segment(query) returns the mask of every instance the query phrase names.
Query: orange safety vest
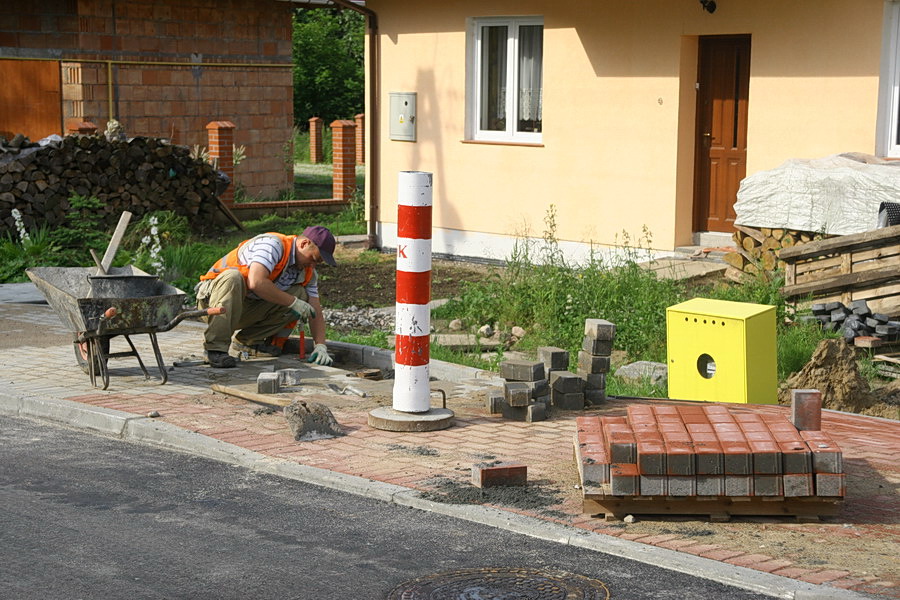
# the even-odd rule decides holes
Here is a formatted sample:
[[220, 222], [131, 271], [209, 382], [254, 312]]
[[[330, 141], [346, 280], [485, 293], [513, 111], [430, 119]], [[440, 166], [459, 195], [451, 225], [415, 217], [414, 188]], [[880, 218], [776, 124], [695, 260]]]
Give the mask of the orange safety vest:
[[[237, 269], [246, 281], [249, 273], [249, 265], [240, 264], [238, 254], [241, 247], [251, 239], [243, 241], [233, 250], [217, 261], [205, 274], [200, 277], [200, 281], [214, 279], [227, 269]], [[269, 279], [274, 282], [281, 274], [291, 257], [294, 241], [298, 236], [294, 235], [284, 235], [273, 231], [266, 234], [278, 237], [283, 245], [282, 257], [269, 274]], [[302, 285], [306, 286], [312, 278], [314, 273], [314, 265], [308, 265], [305, 270], [305, 276]]]

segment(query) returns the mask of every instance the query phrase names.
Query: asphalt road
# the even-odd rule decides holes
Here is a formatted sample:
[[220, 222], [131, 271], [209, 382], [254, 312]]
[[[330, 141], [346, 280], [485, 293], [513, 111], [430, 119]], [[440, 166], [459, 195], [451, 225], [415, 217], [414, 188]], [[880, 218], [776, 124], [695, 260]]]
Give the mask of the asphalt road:
[[604, 582], [613, 599], [741, 600], [766, 597], [647, 565], [493, 529], [489, 527], [257, 473], [213, 461], [93, 435], [19, 418], [0, 417], [0, 598], [53, 600], [86, 598], [382, 599], [403, 582], [440, 572], [483, 567], [517, 567], [541, 570], [561, 570]]

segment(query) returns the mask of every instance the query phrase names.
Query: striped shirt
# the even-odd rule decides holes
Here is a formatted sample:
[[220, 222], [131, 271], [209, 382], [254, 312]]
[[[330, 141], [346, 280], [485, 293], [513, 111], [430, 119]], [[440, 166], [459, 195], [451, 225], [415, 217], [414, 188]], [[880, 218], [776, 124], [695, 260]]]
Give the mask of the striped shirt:
[[[240, 263], [248, 266], [254, 262], [262, 265], [271, 273], [282, 257], [284, 247], [280, 239], [272, 235], [261, 234], [251, 239], [238, 250], [238, 258]], [[305, 267], [296, 263], [296, 257], [292, 246], [292, 252], [287, 264], [281, 274], [273, 282], [280, 290], [285, 291], [294, 284], [302, 282], [305, 276]], [[314, 271], [312, 278], [305, 288], [310, 297], [318, 297], [317, 272]], [[248, 292], [248, 297], [255, 299], [260, 299], [252, 292]]]

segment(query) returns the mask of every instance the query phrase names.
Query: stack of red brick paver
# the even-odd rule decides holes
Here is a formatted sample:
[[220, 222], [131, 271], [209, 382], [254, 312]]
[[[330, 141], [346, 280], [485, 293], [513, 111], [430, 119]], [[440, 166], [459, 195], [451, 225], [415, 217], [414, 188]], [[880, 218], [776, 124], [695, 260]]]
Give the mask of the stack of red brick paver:
[[[733, 411], [719, 403], [699, 406], [664, 406], [632, 405], [627, 408], [627, 417], [582, 416], [577, 419], [576, 456], [585, 496], [679, 498], [678, 508], [691, 510], [685, 499], [708, 500], [714, 498], [726, 499], [728, 507], [737, 499], [764, 498], [769, 506], [756, 505], [765, 515], [773, 512], [772, 500], [798, 501], [802, 499], [818, 501], [824, 508], [845, 496], [841, 449], [824, 431], [798, 431], [789, 420], [773, 414]], [[698, 504], [698, 512], [730, 512], [725, 508], [716, 510]], [[737, 511], [747, 515], [755, 511], [750, 505]], [[791, 510], [780, 509], [783, 514], [791, 514]]]

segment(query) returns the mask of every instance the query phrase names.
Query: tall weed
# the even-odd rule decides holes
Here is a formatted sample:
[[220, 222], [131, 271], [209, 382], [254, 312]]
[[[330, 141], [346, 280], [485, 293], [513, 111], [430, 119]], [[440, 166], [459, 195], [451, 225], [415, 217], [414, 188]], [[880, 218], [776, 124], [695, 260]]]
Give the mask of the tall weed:
[[585, 318], [604, 318], [617, 324], [616, 346], [635, 359], [660, 360], [665, 359], [665, 307], [683, 300], [683, 289], [679, 282], [657, 278], [656, 274], [640, 265], [649, 253], [650, 237], [648, 230], [634, 245], [626, 235], [613, 260], [594, 252], [586, 265], [569, 265], [556, 239], [556, 207], [551, 205], [545, 218], [545, 230], [539, 242], [518, 239], [505, 268], [495, 280], [467, 285], [460, 298], [450, 302], [436, 311], [437, 317], [460, 318], [469, 323], [497, 323], [503, 329], [517, 324], [530, 332], [521, 344], [527, 348], [548, 345], [565, 348], [574, 354], [581, 348]]

